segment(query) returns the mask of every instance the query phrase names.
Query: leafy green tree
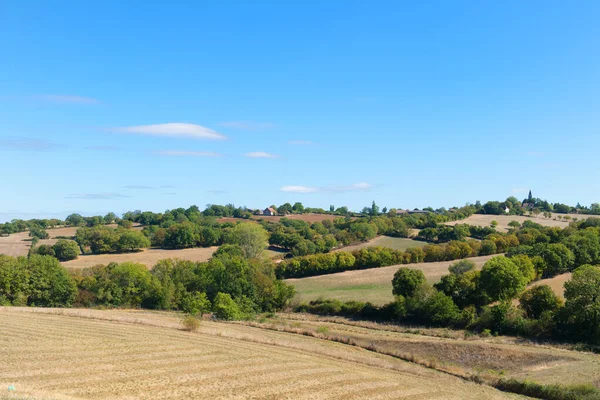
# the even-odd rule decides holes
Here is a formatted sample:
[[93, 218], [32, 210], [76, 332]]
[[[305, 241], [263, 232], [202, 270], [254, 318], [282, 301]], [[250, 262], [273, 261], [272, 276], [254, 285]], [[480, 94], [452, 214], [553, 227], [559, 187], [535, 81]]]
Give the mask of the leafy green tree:
[[105, 224], [111, 224], [115, 222], [117, 217], [116, 216], [113, 212], [108, 212], [103, 218], [104, 225]]
[[504, 300], [509, 300], [515, 297], [524, 289], [527, 284], [527, 279], [516, 264], [509, 259], [503, 256], [499, 256], [491, 259], [485, 263], [481, 271], [479, 282], [479, 290], [487, 296], [489, 302]]
[[229, 294], [222, 293], [218, 293], [215, 298], [213, 302], [213, 312], [216, 318], [223, 320], [235, 320], [241, 318], [241, 313], [237, 304], [232, 298]]
[[29, 280], [28, 287], [28, 299], [27, 304], [30, 306], [53, 307], [66, 307], [70, 306], [75, 298], [77, 292], [77, 288], [75, 282], [64, 267], [62, 267], [56, 258], [48, 256], [32, 255], [27, 262], [27, 267]]
[[419, 312], [418, 317], [425, 322], [437, 325], [447, 326], [452, 324], [458, 320], [460, 316], [460, 311], [451, 298], [443, 293], [436, 291], [433, 295], [426, 298], [419, 306], [418, 310]]
[[59, 239], [52, 247], [55, 256], [58, 260], [62, 261], [66, 261], [73, 260], [77, 258], [79, 254], [79, 248], [77, 245], [77, 243], [71, 240]]
[[242, 250], [246, 258], [259, 258], [267, 247], [268, 245], [268, 235], [265, 229], [260, 225], [252, 223], [240, 223], [234, 227], [229, 236], [228, 242], [239, 246]]
[[376, 204], [375, 201], [373, 201], [369, 213], [371, 216], [375, 216], [379, 215], [379, 208]]
[[170, 226], [167, 230], [164, 241], [164, 246], [168, 248], [187, 248], [196, 246], [197, 242], [197, 238], [196, 231], [194, 225], [188, 222], [182, 223], [177, 223]]
[[575, 257], [572, 251], [567, 248], [563, 243], [554, 243], [553, 244], [543, 245], [540, 255], [544, 260], [546, 264], [546, 269], [544, 272], [544, 277], [552, 277], [559, 274], [565, 273], [571, 270], [575, 261]]
[[35, 253], [41, 255], [48, 255], [54, 257], [56, 256], [52, 245], [42, 244], [43, 245], [39, 245], [35, 250]]
[[83, 225], [85, 221], [83, 217], [79, 214], [75, 213], [74, 214], [70, 214], [65, 220], [65, 224], [72, 226], [79, 226]]
[[394, 275], [392, 282], [393, 290], [393, 295], [398, 296], [411, 297], [415, 292], [419, 286], [426, 282], [425, 277], [421, 270], [412, 269], [404, 267], [400, 267]]
[[23, 257], [16, 258], [0, 254], [0, 305], [8, 305], [23, 306], [27, 305], [27, 300], [29, 293], [29, 272], [26, 266], [27, 259]]
[[547, 285], [538, 285], [524, 292], [521, 296], [519, 302], [520, 302], [519, 306], [524, 310], [529, 318], [539, 319], [543, 312], [550, 312], [554, 313], [562, 307], [563, 303], [561, 299], [555, 294], [551, 287]]
[[150, 247], [150, 241], [143, 233], [139, 231], [129, 230], [124, 230], [120, 235], [119, 239], [117, 243], [117, 251], [122, 252], [129, 252], [138, 250], [144, 248]]
[[208, 313], [211, 309], [211, 304], [207, 297], [206, 293], [198, 292], [191, 293], [187, 292], [182, 299], [181, 310], [191, 315], [197, 316], [197, 315], [201, 316], [205, 313]]
[[517, 265], [519, 269], [527, 280], [527, 283], [531, 282], [535, 279], [537, 274], [535, 266], [530, 258], [526, 255], [517, 255], [509, 259]]
[[470, 271], [460, 274], [453, 274], [442, 276], [441, 281], [435, 284], [435, 288], [453, 299], [454, 303], [461, 308], [464, 308], [470, 305], [480, 306], [485, 302], [482, 295], [478, 290], [478, 284], [480, 275], [480, 271]]
[[584, 265], [576, 269], [573, 273], [572, 279], [565, 283], [565, 313], [568, 324], [574, 334], [596, 343], [600, 343], [600, 267], [588, 265]]
[[296, 202], [292, 207], [292, 209], [293, 213], [298, 214], [302, 214], [304, 211], [304, 207], [302, 203], [298, 202]]

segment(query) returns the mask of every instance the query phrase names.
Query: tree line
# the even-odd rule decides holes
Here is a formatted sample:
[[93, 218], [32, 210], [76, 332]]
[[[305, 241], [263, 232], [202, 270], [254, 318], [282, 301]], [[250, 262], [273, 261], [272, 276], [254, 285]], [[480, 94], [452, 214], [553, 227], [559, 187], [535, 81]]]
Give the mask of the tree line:
[[208, 262], [200, 263], [171, 259], [161, 260], [149, 271], [144, 265], [129, 262], [117, 263], [70, 271], [61, 266], [56, 258], [35, 254], [28, 258], [0, 255], [0, 305], [51, 307], [91, 307], [95, 306], [144, 308], [166, 310], [179, 310], [195, 315], [212, 311], [221, 319], [239, 319], [246, 318], [258, 312], [279, 310], [294, 296], [294, 288], [275, 278], [274, 267], [271, 261], [245, 257], [246, 251], [242, 246], [229, 245], [216, 253]]

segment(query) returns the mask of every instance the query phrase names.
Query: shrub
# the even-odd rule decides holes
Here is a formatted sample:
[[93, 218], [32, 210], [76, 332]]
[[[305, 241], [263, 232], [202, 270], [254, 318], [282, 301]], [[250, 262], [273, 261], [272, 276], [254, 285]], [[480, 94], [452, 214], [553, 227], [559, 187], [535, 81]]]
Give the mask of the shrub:
[[188, 313], [182, 320], [183, 330], [192, 332], [196, 332], [199, 328], [200, 326], [200, 320], [193, 315], [189, 315]]
[[482, 268], [479, 280], [479, 289], [487, 296], [489, 301], [506, 300], [513, 298], [524, 289], [528, 281], [516, 264], [506, 257], [501, 256], [490, 259]]
[[463, 274], [474, 269], [475, 265], [472, 261], [468, 260], [461, 260], [455, 263], [454, 263], [448, 268], [451, 273], [456, 275]]
[[544, 385], [527, 381], [520, 381], [513, 379], [507, 380], [501, 379], [496, 383], [495, 387], [500, 390], [542, 399], [553, 400], [596, 400], [600, 399], [600, 390], [592, 385], [571, 385], [567, 386], [559, 385]]

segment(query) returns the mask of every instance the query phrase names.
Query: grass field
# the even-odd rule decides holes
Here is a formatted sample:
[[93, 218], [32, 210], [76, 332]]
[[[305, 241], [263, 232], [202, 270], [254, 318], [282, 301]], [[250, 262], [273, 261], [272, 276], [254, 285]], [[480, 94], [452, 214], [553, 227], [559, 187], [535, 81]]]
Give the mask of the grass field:
[[343, 247], [334, 251], [346, 251], [350, 252], [364, 248], [369, 247], [378, 246], [390, 248], [397, 250], [405, 250], [409, 248], [422, 247], [428, 244], [427, 242], [419, 241], [411, 239], [405, 238], [392, 237], [384, 236], [379, 236], [367, 242], [355, 245]]
[[542, 285], [546, 285], [550, 286], [557, 295], [564, 300], [564, 283], [571, 279], [572, 273], [565, 273], [552, 278], [544, 279], [534, 282], [529, 286], [532, 287]]
[[207, 261], [218, 248], [217, 246], [205, 248], [196, 248], [172, 250], [158, 249], [145, 249], [139, 252], [116, 254], [79, 255], [77, 259], [60, 263], [67, 268], [85, 268], [100, 264], [107, 264], [111, 262], [122, 262], [129, 261], [143, 264], [150, 268], [155, 265], [158, 260], [169, 258], [177, 258], [191, 261], [200, 262]]
[[294, 334], [277, 332], [234, 324], [203, 322], [198, 333], [181, 332], [178, 318], [168, 314], [119, 311], [27, 309], [0, 308], [0, 334], [3, 344], [0, 348], [0, 387], [14, 386], [18, 395], [49, 399], [196, 399], [363, 399], [501, 399], [517, 397], [407, 362], [351, 346]]
[[[370, 301], [375, 304], [383, 304], [393, 300], [391, 283], [394, 273], [402, 266], [422, 270], [430, 283], [438, 282], [442, 275], [448, 274], [448, 266], [456, 261], [424, 263], [401, 265], [344, 272], [319, 276], [285, 280], [296, 287], [297, 294], [294, 299], [301, 302], [314, 300], [320, 297], [337, 299], [345, 301], [350, 300]], [[493, 256], [469, 258], [479, 268]]]
[[[512, 221], [516, 221], [522, 224], [525, 221], [529, 221], [537, 223], [543, 226], [558, 227], [563, 228], [569, 225], [569, 221], [557, 220], [553, 219], [557, 216], [564, 216], [567, 214], [553, 214], [553, 218], [545, 218], [541, 216], [534, 217], [507, 215], [492, 215], [474, 214], [466, 219], [448, 222], [445, 225], [467, 224], [475, 226], [490, 226], [491, 222], [495, 220], [499, 225], [495, 228], [499, 231], [508, 231], [508, 224]], [[588, 216], [576, 214], [568, 214], [573, 218], [584, 219]]]

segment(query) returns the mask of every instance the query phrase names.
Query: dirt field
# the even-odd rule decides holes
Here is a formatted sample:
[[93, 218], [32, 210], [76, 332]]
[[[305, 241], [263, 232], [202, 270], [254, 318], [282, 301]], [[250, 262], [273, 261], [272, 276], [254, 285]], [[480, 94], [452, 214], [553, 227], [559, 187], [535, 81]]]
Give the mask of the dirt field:
[[253, 399], [261, 398], [292, 399], [386, 399], [407, 398], [424, 400], [433, 399], [501, 399], [517, 397], [396, 359], [346, 345], [293, 334], [276, 332], [234, 324], [203, 322], [198, 333], [182, 332], [177, 317], [161, 313], [87, 310], [16, 309], [2, 308], [0, 312], [0, 336], [4, 342], [0, 349], [0, 387], [14, 386], [19, 395], [48, 399]]
[[133, 253], [115, 254], [81, 255], [75, 260], [60, 263], [67, 268], [85, 268], [100, 264], [107, 264], [111, 262], [116, 262], [118, 263], [128, 261], [144, 264], [151, 269], [160, 259], [171, 258], [176, 258], [198, 262], [207, 261], [218, 248], [217, 246], [205, 248], [196, 248], [175, 250], [153, 249], [146, 249], [142, 251]]
[[[444, 224], [452, 226], [459, 224], [463, 224], [463, 223], [475, 226], [490, 226], [490, 223], [494, 220], [498, 222], [497, 231], [509, 231], [508, 223], [512, 221], [517, 221], [522, 224], [525, 221], [531, 221], [539, 224], [543, 226], [555, 226], [563, 228], [569, 225], [568, 221], [553, 219], [558, 216], [564, 216], [568, 214], [554, 214], [552, 218], [544, 218], [541, 214], [537, 217], [505, 215], [490, 215], [474, 214], [463, 220], [452, 221]], [[588, 216], [575, 214], [569, 214], [573, 218], [584, 219]]]
[[[435, 283], [444, 275], [448, 274], [448, 266], [456, 261], [424, 263], [401, 265], [344, 272], [313, 277], [285, 280], [296, 287], [297, 293], [295, 300], [300, 301], [311, 301], [320, 297], [337, 299], [345, 301], [350, 300], [370, 301], [375, 304], [384, 304], [393, 300], [391, 283], [394, 273], [402, 266], [422, 270], [430, 283]], [[481, 268], [485, 262], [495, 256], [483, 256], [469, 259], [475, 263], [477, 268]]]
[[334, 251], [346, 251], [351, 252], [362, 248], [378, 246], [390, 248], [397, 250], [405, 250], [409, 248], [423, 247], [429, 243], [406, 238], [400, 238], [383, 236], [379, 236], [367, 242], [355, 245], [343, 247]]

